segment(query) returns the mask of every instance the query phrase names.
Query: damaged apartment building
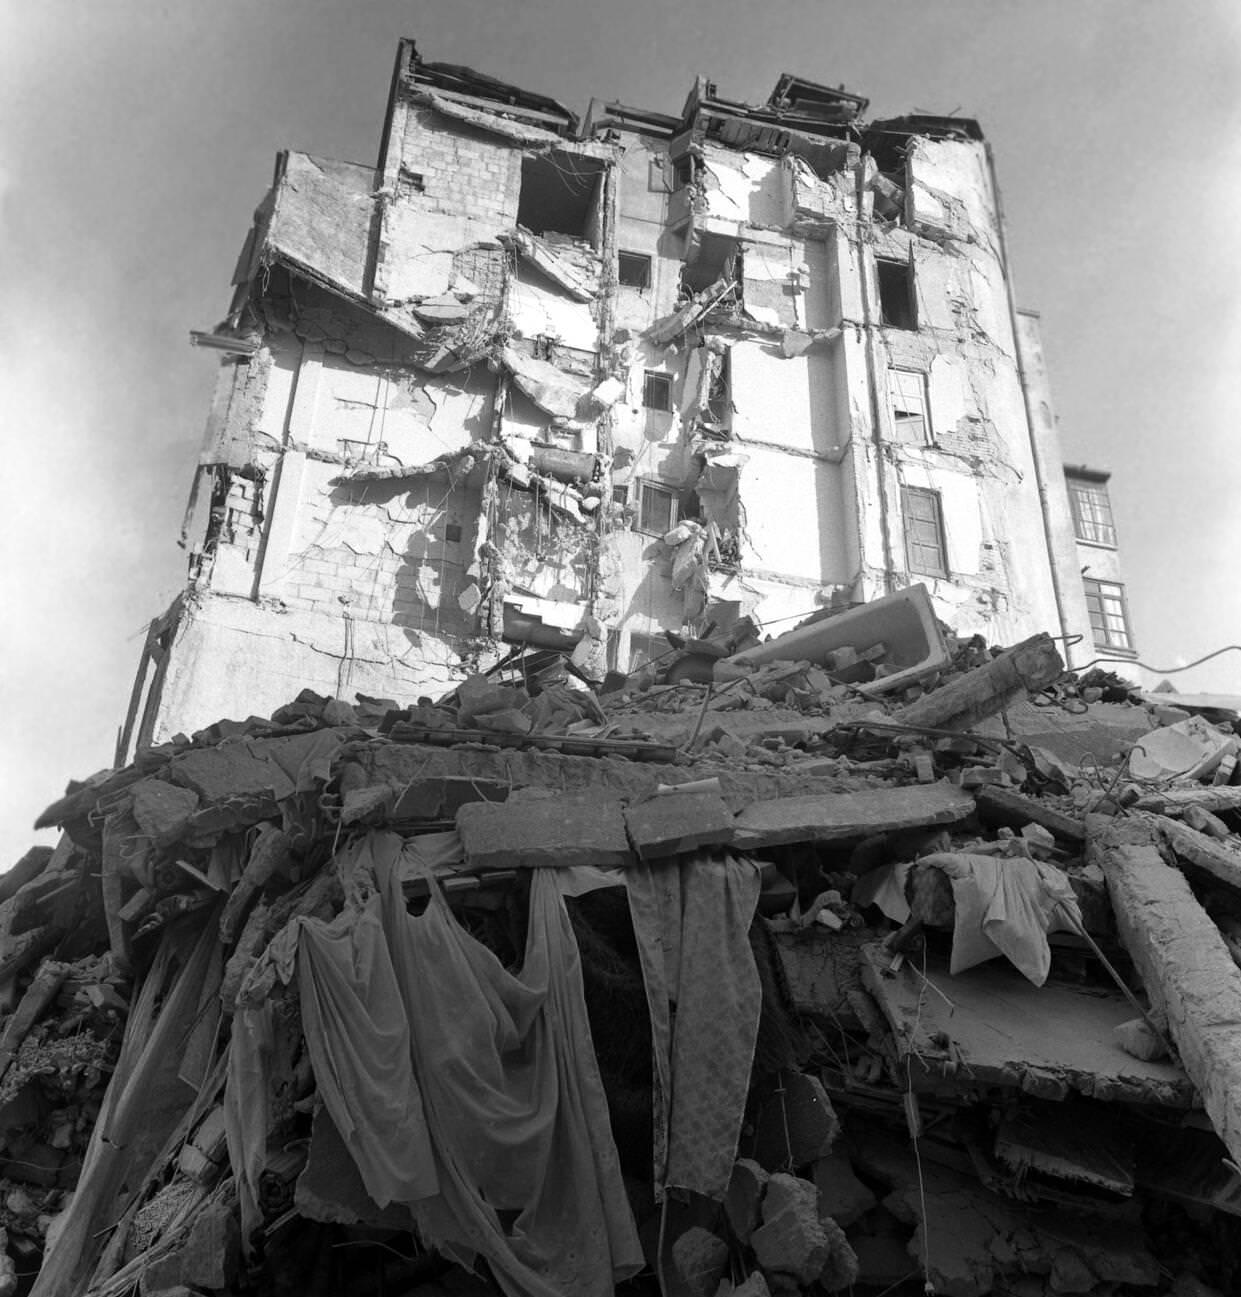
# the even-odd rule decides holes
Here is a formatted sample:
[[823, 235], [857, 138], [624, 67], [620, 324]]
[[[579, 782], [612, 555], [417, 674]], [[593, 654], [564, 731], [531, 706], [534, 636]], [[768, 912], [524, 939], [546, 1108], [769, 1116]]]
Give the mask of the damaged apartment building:
[[865, 123], [861, 98], [785, 75], [761, 108], [726, 102], [699, 80], [680, 118], [596, 103], [582, 124], [556, 103], [458, 67], [424, 63], [402, 42], [377, 169], [284, 153], [238, 265], [232, 314], [197, 342], [222, 353], [219, 385], [187, 520], [190, 587], [150, 629], [115, 767], [71, 782], [35, 823], [63, 833], [0, 876], [0, 1297], [1229, 1297], [1241, 1291], [1241, 699], [1140, 691], [1086, 658], [1133, 653], [1105, 474], [1061, 466], [1035, 317], [1014, 311], [988, 150], [973, 121], [923, 116]]
[[424, 62], [409, 40], [400, 45], [376, 167], [284, 152], [241, 255], [228, 320], [194, 340], [224, 353], [183, 539], [192, 556], [189, 588], [150, 629], [121, 748], [195, 728], [223, 714], [267, 713], [302, 687], [398, 697], [436, 692], [522, 645], [569, 652], [587, 680], [634, 671], [667, 649], [666, 637], [778, 632], [799, 619], [925, 582], [938, 616], [959, 634], [1005, 643], [1054, 627], [1086, 661], [1104, 615], [1087, 606], [1035, 315], [1015, 309], [990, 150], [972, 119], [917, 116], [865, 122], [866, 99], [786, 74], [759, 108], [729, 101], [699, 77], [679, 117], [595, 101], [583, 122], [557, 102], [459, 67]]

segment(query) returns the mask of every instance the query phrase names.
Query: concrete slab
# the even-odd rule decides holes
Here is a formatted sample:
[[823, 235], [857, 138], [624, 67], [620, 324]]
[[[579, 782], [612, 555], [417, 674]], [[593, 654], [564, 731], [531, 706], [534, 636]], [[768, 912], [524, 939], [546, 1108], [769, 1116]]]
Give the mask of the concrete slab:
[[1087, 818], [1089, 860], [1103, 868], [1121, 937], [1134, 962], [1157, 1017], [1164, 1017], [1187, 1072], [1201, 1093], [1206, 1111], [1234, 1161], [1241, 1158], [1241, 975], [1214, 921], [1195, 898], [1183, 874], [1163, 861], [1146, 824], [1091, 816]]
[[879, 1004], [895, 1036], [900, 1057], [911, 1056], [913, 1087], [934, 1090], [946, 1079], [950, 1085], [1009, 1086], [1046, 1098], [1061, 1098], [1071, 1090], [1109, 1101], [1150, 1103], [1185, 1109], [1197, 1105], [1193, 1083], [1179, 1066], [1169, 1062], [1148, 1062], [1130, 1057], [1116, 1044], [1112, 1029], [1135, 1016], [1131, 1005], [1117, 992], [1075, 989], [1051, 983], [1036, 988], [1014, 968], [995, 961], [954, 976], [947, 974], [946, 958], [931, 958], [924, 977], [907, 962], [895, 975], [889, 973], [892, 954], [878, 943], [862, 948], [864, 983]]
[[744, 808], [737, 816], [734, 846], [741, 851], [790, 843], [830, 842], [865, 837], [873, 833], [960, 822], [974, 811], [974, 797], [945, 782], [930, 785], [916, 785], [819, 796], [799, 796], [756, 802]]
[[511, 800], [503, 803], [476, 802], [460, 807], [455, 818], [469, 867], [479, 869], [587, 866], [614, 867], [628, 865], [632, 860], [620, 800], [591, 794], [564, 794]]
[[700, 847], [727, 845], [734, 837], [734, 815], [720, 796], [712, 793], [673, 793], [655, 797], [625, 808], [625, 822], [633, 847], [641, 859], [656, 859], [694, 850]]

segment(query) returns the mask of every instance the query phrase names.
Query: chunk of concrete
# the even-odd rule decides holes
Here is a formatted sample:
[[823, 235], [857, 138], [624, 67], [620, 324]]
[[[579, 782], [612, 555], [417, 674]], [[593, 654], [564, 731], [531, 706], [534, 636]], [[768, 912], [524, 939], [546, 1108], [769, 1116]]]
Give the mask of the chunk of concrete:
[[625, 823], [634, 848], [641, 859], [656, 859], [709, 846], [727, 845], [734, 837], [734, 815], [720, 796], [713, 793], [671, 793], [631, 805], [625, 810]]
[[758, 1113], [753, 1143], [754, 1159], [768, 1171], [781, 1171], [806, 1165], [828, 1155], [839, 1133], [839, 1121], [822, 1083], [813, 1075], [788, 1072], [781, 1074], [775, 1090], [762, 1104]]
[[724, 1203], [725, 1213], [735, 1237], [743, 1244], [748, 1244], [753, 1233], [760, 1223], [762, 1198], [769, 1178], [768, 1172], [756, 1161], [743, 1157], [735, 1163]]
[[691, 1226], [672, 1244], [672, 1258], [674, 1267], [683, 1284], [687, 1297], [714, 1297], [728, 1261], [728, 1246], [722, 1239], [701, 1226]]
[[891, 718], [894, 723], [955, 730], [966, 729], [1045, 688], [1062, 675], [1064, 665], [1049, 635], [1040, 633], [1005, 651], [988, 663], [967, 672], [894, 713]]
[[815, 1160], [812, 1173], [818, 1196], [820, 1216], [832, 1217], [842, 1228], [847, 1228], [877, 1205], [878, 1200], [873, 1191], [857, 1177], [848, 1158], [839, 1153], [833, 1153]]
[[236, 1217], [227, 1203], [217, 1200], [206, 1204], [198, 1210], [185, 1242], [173, 1252], [152, 1262], [143, 1273], [141, 1283], [144, 1296], [183, 1284], [195, 1289], [222, 1290], [230, 1287], [238, 1275], [241, 1257], [240, 1229]]
[[1241, 1159], [1241, 971], [1235, 964], [1215, 922], [1195, 898], [1184, 876], [1162, 860], [1148, 824], [1099, 816], [1087, 817], [1088, 858], [1101, 867], [1107, 880], [1120, 935], [1137, 968], [1157, 1019], [1162, 1016], [1216, 1131], [1235, 1160]]
[[751, 1241], [758, 1262], [767, 1275], [790, 1278], [803, 1285], [818, 1279], [830, 1257], [831, 1245], [818, 1215], [817, 1192], [813, 1184], [792, 1175], [781, 1173], [771, 1176], [763, 1203], [763, 1224], [754, 1232]]
[[515, 799], [500, 803], [476, 802], [460, 807], [455, 818], [468, 865], [478, 869], [565, 867], [584, 865], [608, 867], [624, 866], [632, 861], [620, 800], [580, 793]]
[[975, 796], [980, 817], [986, 824], [1019, 828], [1035, 824], [1047, 829], [1059, 840], [1071, 846], [1079, 846], [1085, 841], [1085, 827], [1080, 817], [1063, 813], [1039, 800], [1000, 786], [990, 785], [979, 788]]
[[958, 822], [974, 812], [974, 797], [943, 781], [933, 784], [824, 795], [800, 796], [754, 802], [737, 814], [734, 844], [740, 851], [793, 843], [828, 842], [864, 837], [879, 832]]

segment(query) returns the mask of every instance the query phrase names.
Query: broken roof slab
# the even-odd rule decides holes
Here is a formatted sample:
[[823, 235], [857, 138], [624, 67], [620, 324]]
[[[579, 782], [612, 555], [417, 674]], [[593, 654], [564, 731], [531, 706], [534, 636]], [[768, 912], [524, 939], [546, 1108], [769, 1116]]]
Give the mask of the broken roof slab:
[[900, 1059], [912, 1061], [913, 1088], [935, 1090], [945, 1080], [957, 1088], [965, 1081], [980, 1087], [1009, 1086], [1046, 1098], [1063, 1097], [1070, 1089], [1101, 1100], [1146, 1103], [1178, 1108], [1198, 1106], [1195, 1089], [1183, 1069], [1169, 1062], [1139, 1060], [1122, 1051], [1113, 1029], [1134, 1017], [1134, 1008], [1119, 994], [1093, 988], [1087, 991], [1050, 983], [1036, 988], [1015, 969], [993, 962], [950, 977], [944, 961], [931, 956], [924, 974], [906, 962], [897, 972], [889, 971], [894, 955], [878, 942], [862, 948], [862, 980], [880, 1006], [893, 1031]]

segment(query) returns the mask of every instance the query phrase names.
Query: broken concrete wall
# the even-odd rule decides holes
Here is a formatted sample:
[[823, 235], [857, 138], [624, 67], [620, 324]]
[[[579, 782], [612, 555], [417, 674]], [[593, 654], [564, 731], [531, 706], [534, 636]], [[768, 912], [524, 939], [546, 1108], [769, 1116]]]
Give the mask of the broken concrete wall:
[[1045, 496], [1049, 557], [1055, 574], [1066, 633], [1081, 637], [1077, 644], [1070, 641], [1065, 654], [1070, 666], [1085, 663], [1096, 656], [1081, 577], [1084, 566], [1099, 567], [1090, 574], [1104, 580], [1121, 581], [1116, 548], [1088, 545], [1077, 541], [1062, 467], [1063, 454], [1043, 345], [1040, 318], [1036, 311], [1021, 309], [1017, 313], [1017, 340], [1029, 405], [1036, 465], [1041, 493]]

